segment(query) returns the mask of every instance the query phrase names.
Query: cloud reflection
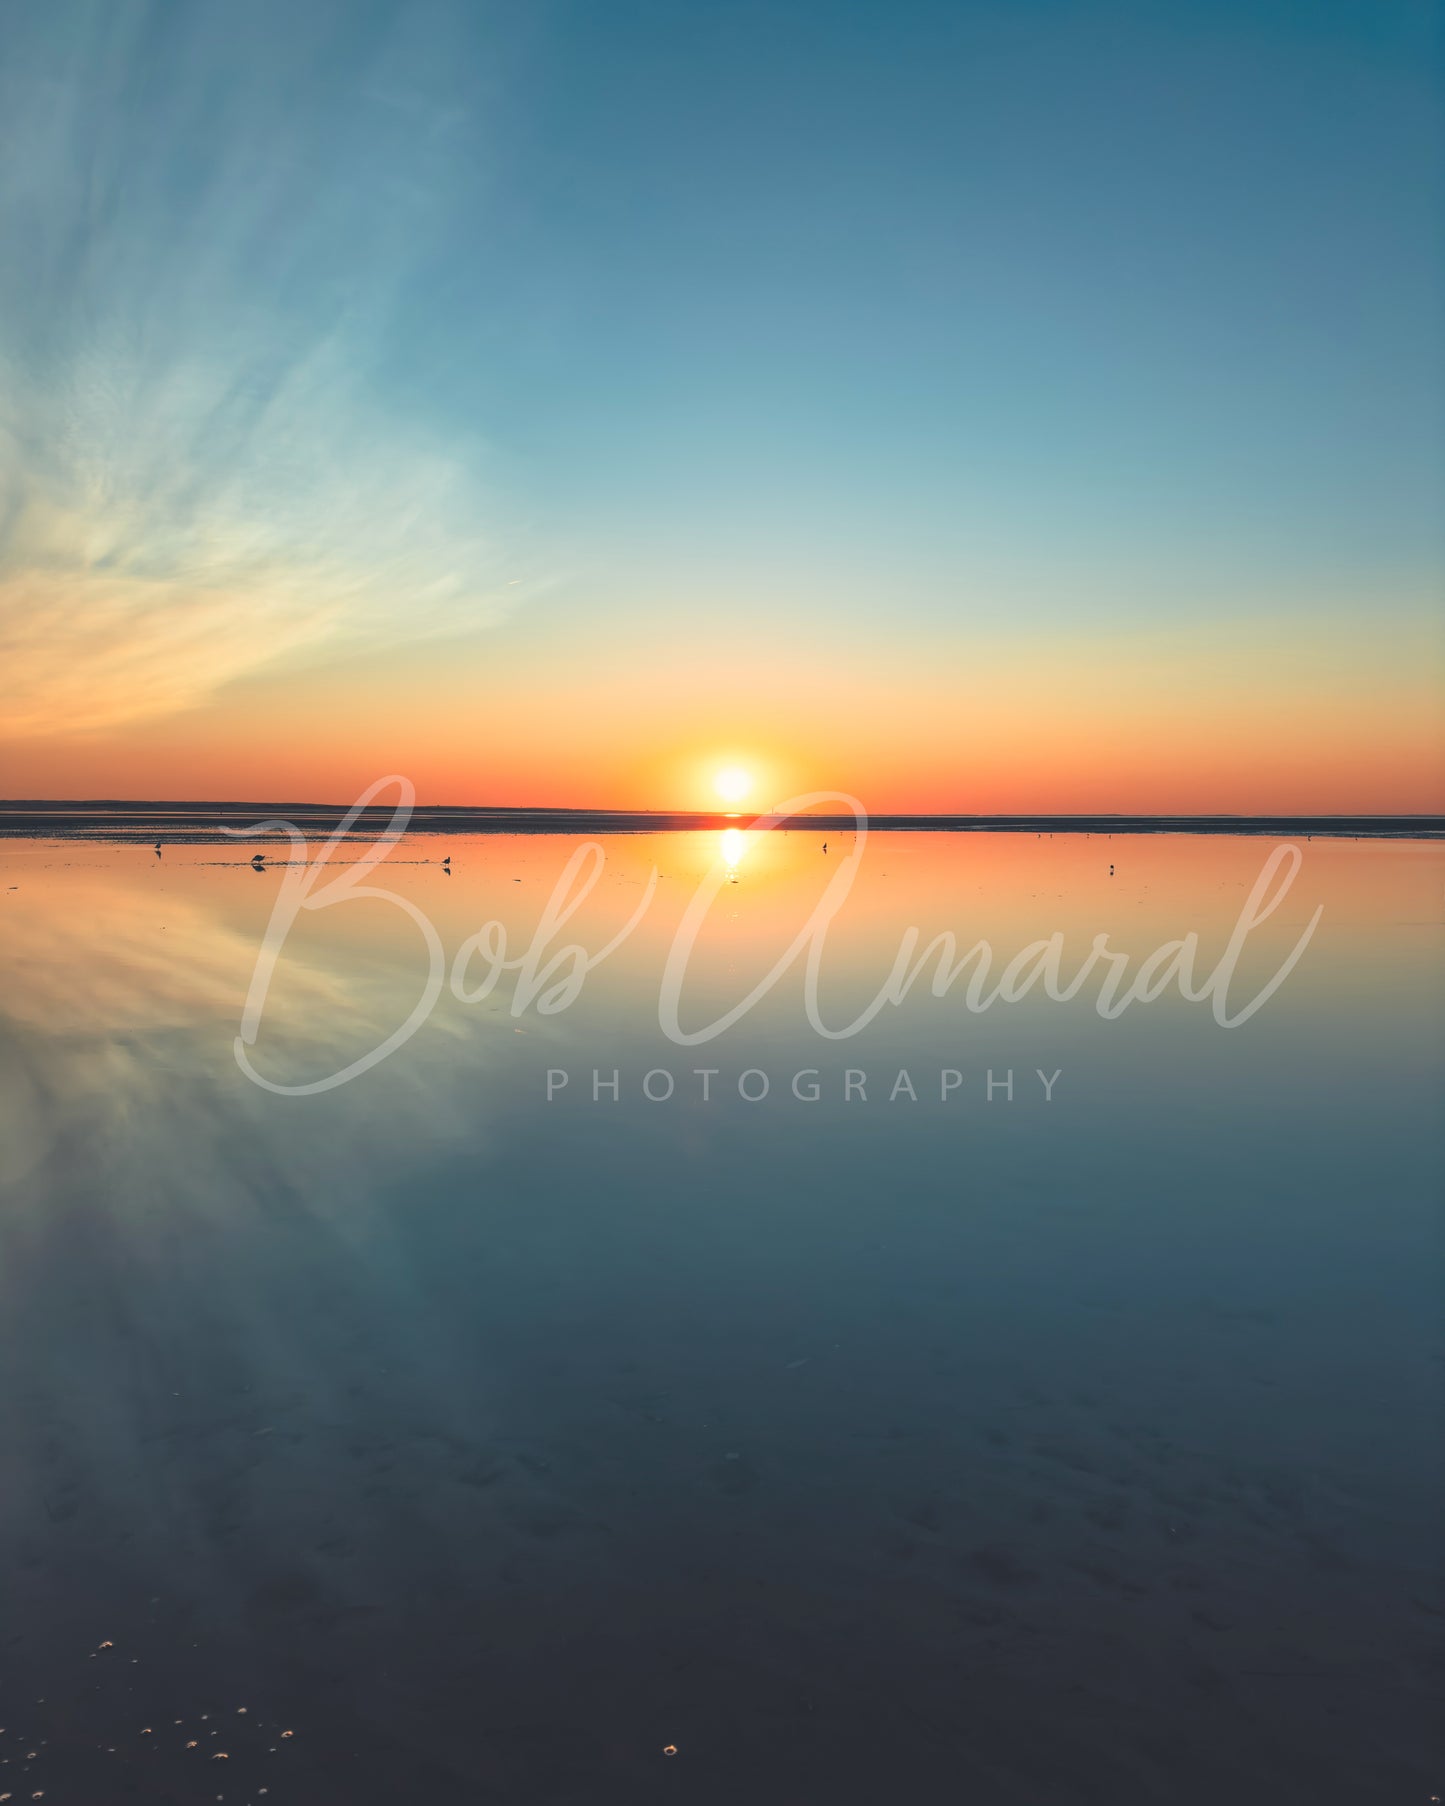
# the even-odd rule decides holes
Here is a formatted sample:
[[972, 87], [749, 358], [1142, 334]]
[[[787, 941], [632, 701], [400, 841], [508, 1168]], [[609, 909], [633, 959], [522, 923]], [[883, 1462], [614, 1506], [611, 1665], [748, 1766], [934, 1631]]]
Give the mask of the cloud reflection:
[[[339, 1136], [358, 1165], [384, 1157], [389, 1130], [361, 1091], [300, 1121], [280, 1118], [235, 1066], [232, 1048], [257, 951], [257, 932], [216, 878], [175, 877], [163, 894], [126, 871], [70, 872], [62, 880], [30, 879], [5, 899], [5, 934], [0, 945], [0, 1064], [7, 1073], [0, 1133], [0, 1185], [22, 1180], [52, 1153], [73, 1166], [98, 1162], [109, 1170], [98, 1195], [121, 1196], [118, 1173], [227, 1172], [226, 1143], [264, 1123], [269, 1136], [296, 1137], [289, 1156], [294, 1174], [334, 1162]], [[359, 958], [355, 946], [297, 936], [289, 946], [268, 1012], [265, 1044], [257, 1056], [269, 1071], [299, 1080], [343, 1064], [387, 1033], [415, 982], [410, 943], [379, 942]], [[421, 1111], [436, 1136], [476, 1123], [475, 1099], [465, 1110], [458, 1099], [485, 1059], [486, 1022], [474, 1017], [439, 1021], [430, 1044], [400, 1072], [388, 1096], [399, 1111]], [[134, 1145], [128, 1125], [148, 1118], [166, 1124], [161, 1139]]]

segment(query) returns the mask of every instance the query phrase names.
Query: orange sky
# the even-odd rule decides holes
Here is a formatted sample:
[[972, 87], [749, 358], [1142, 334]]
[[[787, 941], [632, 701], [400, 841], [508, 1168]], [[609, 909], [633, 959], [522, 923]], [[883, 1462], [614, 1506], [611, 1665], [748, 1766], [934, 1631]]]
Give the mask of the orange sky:
[[814, 787], [851, 790], [872, 810], [1362, 811], [1411, 813], [1445, 810], [1445, 719], [1433, 627], [1369, 648], [1338, 622], [1309, 638], [1268, 625], [982, 639], [958, 634], [928, 658], [910, 641], [766, 631], [758, 620], [688, 622], [630, 638], [579, 625], [543, 600], [530, 612], [470, 640], [422, 643], [404, 651], [252, 675], [183, 710], [73, 734], [40, 734], [0, 743], [0, 788], [12, 796], [349, 800], [383, 772], [404, 772], [426, 802], [664, 808], [714, 807], [716, 770], [737, 763], [755, 778], [749, 803], [763, 806]]

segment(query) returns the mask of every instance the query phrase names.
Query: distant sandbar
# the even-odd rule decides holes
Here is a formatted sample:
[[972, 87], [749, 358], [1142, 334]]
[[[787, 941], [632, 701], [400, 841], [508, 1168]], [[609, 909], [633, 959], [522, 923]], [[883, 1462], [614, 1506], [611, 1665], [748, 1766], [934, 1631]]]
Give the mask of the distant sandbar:
[[[873, 832], [1087, 834], [1162, 834], [1429, 840], [1445, 838], [1445, 815], [1190, 815], [887, 813], [868, 817]], [[349, 806], [311, 803], [209, 802], [205, 803], [60, 801], [0, 802], [0, 837], [57, 837], [128, 841], [150, 839], [207, 843], [223, 832], [272, 819], [291, 821], [310, 839], [336, 830]], [[422, 834], [543, 834], [584, 835], [706, 832], [747, 825], [760, 818], [752, 812], [615, 811], [577, 808], [509, 807], [505, 808], [429, 805], [415, 808], [407, 831]], [[842, 834], [855, 828], [853, 816], [830, 813], [794, 817], [784, 825], [795, 830]], [[359, 815], [354, 832], [372, 838], [390, 822], [390, 808], [368, 808]]]

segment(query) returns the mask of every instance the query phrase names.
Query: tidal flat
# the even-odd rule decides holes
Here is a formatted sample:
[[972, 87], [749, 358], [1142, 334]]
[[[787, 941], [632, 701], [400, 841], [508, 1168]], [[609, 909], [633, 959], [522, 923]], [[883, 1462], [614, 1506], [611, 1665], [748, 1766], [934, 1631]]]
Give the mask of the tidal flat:
[[[1017, 1803], [1421, 1800], [1445, 1790], [1435, 1702], [1445, 1667], [1441, 1492], [1445, 847], [1427, 840], [1304, 842], [1296, 885], [1249, 955], [1266, 978], [1321, 908], [1309, 947], [1266, 1007], [1234, 1031], [1174, 994], [1113, 1019], [1038, 995], [979, 1020], [910, 994], [837, 1050], [812, 1033], [795, 971], [697, 1058], [661, 1032], [657, 988], [669, 937], [720, 854], [712, 829], [606, 838], [606, 873], [570, 929], [595, 946], [617, 932], [656, 868], [656, 907], [562, 1013], [513, 1012], [510, 977], [476, 1005], [443, 993], [425, 1025], [373, 1069], [316, 1096], [262, 1090], [237, 1065], [238, 1027], [282, 874], [211, 838], [150, 844], [39, 833], [0, 842], [0, 1444], [1, 1448], [0, 1793], [64, 1801], [475, 1802]], [[839, 1019], [867, 1004], [907, 928], [970, 927], [1010, 948], [1059, 931], [1142, 954], [1189, 928], [1216, 958], [1270, 848], [1255, 837], [876, 834], [829, 942]], [[406, 1015], [425, 975], [425, 947], [395, 907], [361, 904], [299, 921], [278, 963], [253, 1063], [282, 1087], [341, 1069]], [[488, 918], [524, 931], [578, 844], [566, 834], [411, 836], [393, 847], [385, 878], [454, 946]], [[717, 1016], [770, 969], [818, 892], [819, 837], [798, 831], [750, 843], [696, 942], [689, 1002]], [[966, 1098], [1012, 1069], [1016, 1102]], [[678, 1077], [665, 1108], [640, 1086], [658, 1068]], [[844, 1095], [848, 1068], [870, 1074], [867, 1107]], [[815, 1069], [828, 1081], [804, 1104], [790, 1080]], [[749, 1069], [773, 1075], [766, 1098], [738, 1092]], [[907, 1068], [920, 1100], [887, 1096]], [[594, 1108], [591, 1078], [624, 1077]], [[704, 1100], [692, 1067], [722, 1071]]]

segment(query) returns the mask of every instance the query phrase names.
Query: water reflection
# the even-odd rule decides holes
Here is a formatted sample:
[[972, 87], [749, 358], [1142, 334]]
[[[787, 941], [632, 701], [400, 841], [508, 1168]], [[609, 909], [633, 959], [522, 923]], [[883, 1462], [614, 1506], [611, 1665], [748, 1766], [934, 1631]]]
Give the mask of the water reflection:
[[[648, 912], [560, 1014], [520, 1008], [516, 971], [471, 1005], [450, 995], [399, 1053], [350, 1087], [308, 1100], [262, 1094], [236, 1068], [231, 1044], [279, 877], [208, 849], [5, 848], [0, 1021], [7, 1115], [0, 1194], [0, 1556], [10, 1577], [0, 1687], [50, 1745], [49, 1797], [122, 1797], [100, 1757], [146, 1727], [246, 1704], [260, 1724], [298, 1726], [297, 1785], [309, 1800], [654, 1797], [661, 1750], [708, 1770], [699, 1798], [931, 1798], [939, 1775], [987, 1800], [1410, 1797], [1425, 1787], [1438, 1568], [1439, 1295], [1441, 856], [1434, 847], [1317, 845], [1252, 957], [1266, 973], [1322, 901], [1320, 934], [1281, 995], [1235, 1035], [1174, 995], [1113, 1022], [1038, 998], [980, 1017], [920, 992], [839, 1046], [807, 1030], [796, 971], [708, 1048], [675, 1047], [658, 1029], [658, 979], [690, 898], [718, 865], [747, 876], [710, 909], [688, 972], [687, 1011], [721, 1015], [777, 961], [848, 849], [804, 831], [611, 840], [597, 884], [553, 944], [606, 945], [660, 873]], [[876, 836], [827, 942], [828, 997], [840, 1020], [874, 995], [910, 925], [1015, 950], [1058, 929], [1082, 949], [1101, 930], [1136, 956], [1191, 928], [1217, 952], [1267, 850], [1256, 843]], [[339, 1067], [405, 1017], [425, 973], [415, 929], [380, 901], [318, 912], [289, 936], [256, 1060], [296, 1080]], [[386, 881], [428, 912], [450, 957], [488, 921], [527, 949], [573, 845], [487, 837], [398, 847]], [[137, 1663], [122, 1684], [91, 1660], [103, 1636]]]
[[734, 828], [729, 828], [721, 833], [721, 855], [729, 876], [735, 874], [747, 853], [749, 844], [749, 837], [744, 831]]

